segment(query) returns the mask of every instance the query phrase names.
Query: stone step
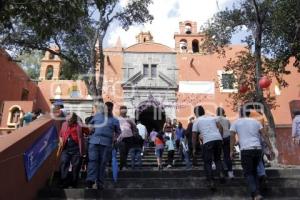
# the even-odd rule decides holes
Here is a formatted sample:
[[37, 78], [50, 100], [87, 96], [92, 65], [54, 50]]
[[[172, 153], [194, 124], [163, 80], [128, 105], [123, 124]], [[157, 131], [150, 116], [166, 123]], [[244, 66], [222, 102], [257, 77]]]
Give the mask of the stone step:
[[[193, 177], [205, 177], [205, 172], [202, 167], [198, 169], [187, 170], [177, 169], [165, 169], [162, 171], [155, 170], [151, 169], [138, 170], [134, 171], [129, 170], [127, 171], [120, 171], [118, 175], [119, 175], [120, 178], [132, 178], [130, 177], [139, 178], [163, 178], [174, 177], [174, 176], [178, 178]], [[276, 178], [278, 177], [287, 178], [291, 178], [300, 176], [300, 169], [275, 169], [269, 168], [271, 169], [266, 169], [266, 173], [268, 177]], [[243, 171], [240, 169], [235, 169], [233, 174], [237, 177], [243, 177]], [[111, 177], [111, 173], [108, 173], [108, 176]]]
[[[129, 179], [131, 178], [144, 180], [151, 179], [162, 179], [166, 178], [166, 179], [174, 177], [179, 178], [189, 178], [189, 179], [205, 177], [205, 171], [200, 167], [197, 169], [194, 168], [190, 170], [185, 170], [184, 168], [180, 169], [177, 168], [165, 169], [161, 171], [158, 171], [157, 168], [144, 168], [141, 170], [128, 170], [124, 171], [124, 170], [118, 172], [118, 178], [119, 180], [124, 179]], [[270, 169], [266, 169], [266, 173], [269, 178], [287, 178], [285, 179], [292, 178], [290, 179], [300, 178], [300, 169], [282, 169], [268, 168]], [[234, 176], [237, 178], [242, 178], [244, 177], [242, 169], [235, 169], [234, 172]], [[109, 180], [111, 176], [112, 178], [112, 173], [110, 169], [108, 169], [106, 175], [107, 179]], [[81, 171], [80, 176], [84, 178], [86, 176], [86, 172], [82, 172]], [[55, 172], [55, 178], [58, 179], [60, 175], [59, 172]]]
[[[199, 188], [206, 187], [206, 177], [192, 177], [194, 178], [188, 177], [190, 178], [149, 178], [145, 179], [127, 178], [122, 178], [118, 179], [117, 183], [115, 183], [110, 179], [106, 179], [105, 188], [106, 189], [122, 188], [126, 189], [137, 188], [135, 189], [152, 188], [159, 188], [163, 189], [174, 188], [184, 188], [195, 189]], [[268, 187], [296, 188], [300, 188], [300, 176], [293, 178], [268, 178], [267, 183]], [[217, 187], [233, 187], [231, 186], [240, 187], [248, 187], [244, 178], [238, 177], [240, 178], [235, 178], [231, 180], [227, 179], [226, 180], [225, 184], [221, 184], [217, 179], [215, 182]], [[85, 188], [85, 180], [81, 179], [78, 184], [78, 188]], [[58, 188], [57, 185], [53, 185], [52, 188]]]
[[[39, 199], [49, 198], [80, 199], [86, 199], [90, 198], [99, 199], [142, 199], [146, 198], [150, 199], [189, 199], [210, 198], [215, 199], [214, 196], [220, 197], [224, 198], [225, 197], [233, 199], [249, 198], [248, 191], [246, 187], [237, 187], [233, 186], [225, 187], [218, 187], [215, 191], [211, 191], [211, 190], [205, 187], [192, 188], [159, 188], [160, 184], [155, 188], [142, 188], [138, 189], [134, 188], [126, 189], [123, 188], [105, 189], [101, 191], [94, 189], [81, 189], [83, 188], [75, 189], [44, 189], [39, 192]], [[281, 197], [290, 197], [295, 198], [300, 196], [300, 192], [299, 188], [283, 187], [271, 187], [265, 192], [264, 196], [269, 199], [269, 198], [273, 197], [277, 198]]]

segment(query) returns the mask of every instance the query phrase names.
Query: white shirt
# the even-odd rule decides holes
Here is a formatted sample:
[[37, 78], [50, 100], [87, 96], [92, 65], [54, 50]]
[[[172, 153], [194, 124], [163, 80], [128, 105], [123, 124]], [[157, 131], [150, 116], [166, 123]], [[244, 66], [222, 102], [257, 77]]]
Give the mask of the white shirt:
[[226, 138], [230, 136], [230, 122], [227, 118], [222, 116], [218, 116], [217, 119], [217, 120], [221, 125], [223, 129], [223, 138]]
[[141, 136], [145, 141], [147, 133], [147, 129], [146, 128], [143, 124], [139, 123], [138, 125], [137, 123], [137, 127], [139, 134], [140, 136], [141, 134]]
[[250, 149], [253, 147], [261, 147], [260, 136], [260, 130], [264, 128], [263, 127], [260, 122], [252, 118], [239, 118], [241, 119], [237, 119], [231, 126], [230, 131], [233, 131], [237, 133], [239, 138], [239, 143], [241, 151], [242, 150]]
[[203, 138], [203, 142], [204, 144], [208, 142], [219, 140], [222, 140], [222, 138], [221, 134], [218, 129], [216, 124], [217, 120], [217, 118], [210, 116], [200, 116], [202, 117], [198, 117], [193, 124], [193, 128], [192, 131], [195, 132], [200, 132]]
[[119, 137], [121, 140], [121, 138], [125, 138], [133, 136], [132, 128], [130, 123], [128, 122], [132, 119], [130, 119], [126, 117], [121, 117], [121, 115], [118, 119], [120, 123], [121, 133]]

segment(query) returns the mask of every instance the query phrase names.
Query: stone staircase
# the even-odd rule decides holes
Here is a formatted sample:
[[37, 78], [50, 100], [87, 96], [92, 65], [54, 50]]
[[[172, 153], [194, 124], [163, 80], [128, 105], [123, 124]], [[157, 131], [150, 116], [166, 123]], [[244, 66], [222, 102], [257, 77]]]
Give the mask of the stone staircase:
[[[244, 180], [239, 160], [235, 160], [234, 165], [234, 173], [236, 178], [232, 180], [227, 180], [225, 184], [222, 184], [217, 181], [215, 192], [206, 187], [205, 174], [203, 170], [203, 162], [200, 155], [197, 156], [197, 165], [190, 170], [186, 170], [180, 157], [177, 152], [175, 156], [177, 161], [174, 168], [158, 171], [156, 165], [156, 161], [153, 148], [146, 148], [143, 160], [143, 168], [140, 170], [128, 170], [119, 172], [119, 178], [117, 183], [113, 182], [110, 168], [108, 166], [107, 175], [107, 179], [105, 189], [101, 191], [94, 189], [85, 189], [84, 180], [85, 174], [82, 172], [78, 188], [60, 189], [58, 186], [59, 176], [58, 172], [55, 176], [51, 186], [47, 186], [39, 192], [38, 199], [215, 199], [250, 199], [248, 195], [247, 186]], [[277, 169], [271, 168], [267, 170], [268, 180], [268, 188], [264, 193], [266, 199], [300, 199], [300, 169]], [[165, 151], [164, 159], [167, 156]], [[128, 164], [130, 163], [129, 159]]]

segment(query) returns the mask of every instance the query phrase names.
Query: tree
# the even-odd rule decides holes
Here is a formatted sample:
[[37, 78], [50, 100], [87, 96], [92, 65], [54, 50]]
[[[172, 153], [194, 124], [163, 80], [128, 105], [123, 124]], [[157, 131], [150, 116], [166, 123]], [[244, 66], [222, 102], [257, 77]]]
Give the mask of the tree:
[[[130, 0], [124, 8], [119, 4], [119, 0], [74, 0], [76, 1], [61, 0], [49, 1], [51, 0], [37, 1], [29, 1], [13, 0], [11, 1], [4, 1], [0, 10], [0, 28], [1, 34], [0, 39], [2, 46], [16, 50], [18, 48], [29, 50], [35, 49], [48, 51], [59, 56], [73, 66], [79, 74], [85, 74], [80, 77], [84, 80], [90, 93], [93, 97], [95, 101], [103, 101], [102, 96], [102, 92], [104, 69], [104, 64], [103, 41], [111, 24], [118, 22], [126, 30], [133, 24], [138, 23], [138, 24], [147, 22], [153, 19], [148, 10], [148, 6], [153, 2], [150, 0]], [[97, 78], [95, 66], [97, 62], [100, 62], [100, 73]], [[60, 51], [54, 51], [49, 45], [56, 45]]]
[[238, 56], [236, 60], [230, 60], [225, 68], [233, 71], [237, 78], [238, 85], [245, 84], [241, 81], [248, 80], [249, 91], [244, 94], [233, 94], [232, 97], [237, 100], [244, 102], [253, 100], [264, 105], [264, 112], [268, 120], [271, 130], [271, 135], [275, 144], [275, 124], [271, 109], [274, 105], [275, 99], [262, 90], [259, 85], [259, 80], [264, 75], [274, 76], [282, 87], [286, 87], [287, 83], [282, 78], [281, 74], [291, 73], [285, 69], [291, 57], [295, 58], [294, 66], [300, 70], [299, 62], [300, 58], [300, 1], [296, 0], [241, 0], [236, 4], [231, 9], [227, 8], [223, 11], [218, 12], [206, 25], [203, 29], [207, 36], [206, 40], [203, 44], [203, 48], [206, 48], [208, 52], [216, 52], [221, 54], [225, 54], [225, 49], [230, 43], [231, 38], [235, 32], [240, 30], [245, 29], [251, 33], [244, 41], [248, 44], [248, 51], [243, 52]]
[[27, 74], [32, 80], [38, 80], [40, 73], [40, 60], [42, 59], [43, 55], [41, 51], [33, 50], [35, 51], [27, 52], [23, 52], [23, 54], [17, 55], [16, 60], [21, 62], [20, 64], [21, 66]]

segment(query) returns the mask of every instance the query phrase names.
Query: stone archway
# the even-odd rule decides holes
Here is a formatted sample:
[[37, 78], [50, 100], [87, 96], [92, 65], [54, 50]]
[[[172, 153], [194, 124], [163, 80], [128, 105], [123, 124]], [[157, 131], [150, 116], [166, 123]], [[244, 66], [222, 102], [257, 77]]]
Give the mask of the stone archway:
[[163, 130], [162, 129], [165, 122], [166, 116], [166, 114], [164, 108], [160, 103], [151, 96], [148, 99], [140, 103], [135, 112], [136, 121], [138, 121], [139, 120], [142, 124], [146, 126], [148, 132], [151, 132], [154, 127], [157, 131]]

